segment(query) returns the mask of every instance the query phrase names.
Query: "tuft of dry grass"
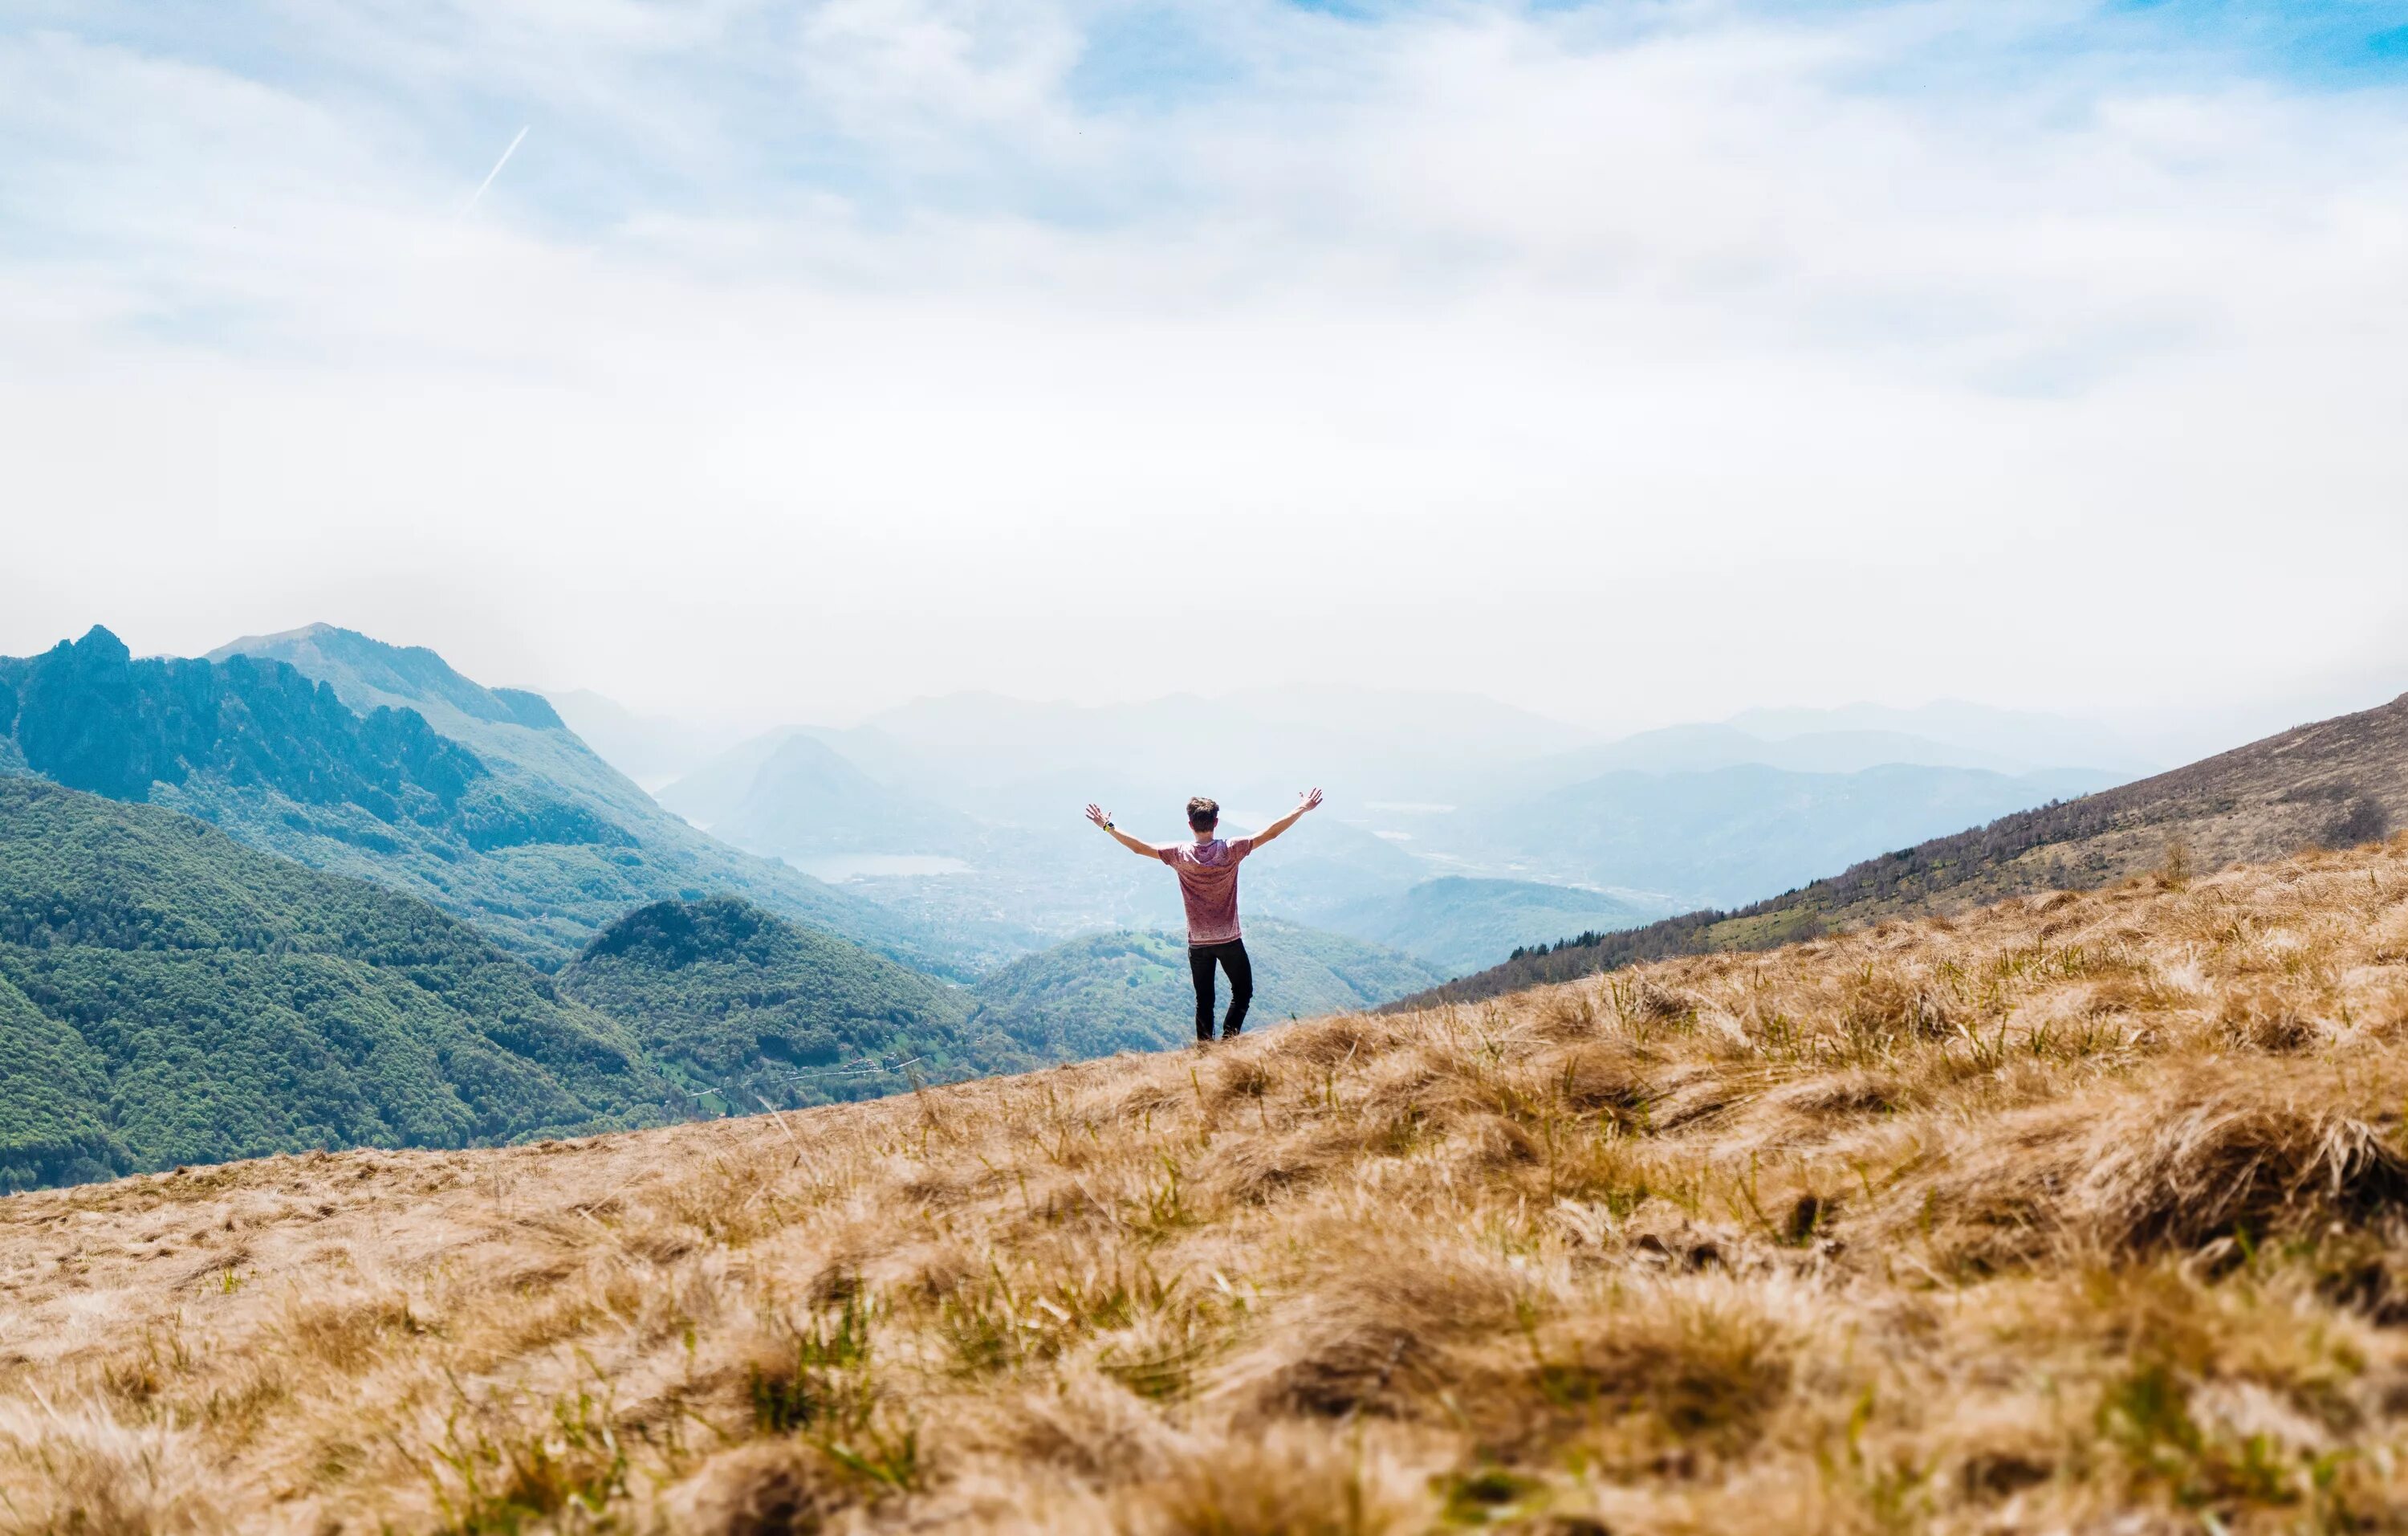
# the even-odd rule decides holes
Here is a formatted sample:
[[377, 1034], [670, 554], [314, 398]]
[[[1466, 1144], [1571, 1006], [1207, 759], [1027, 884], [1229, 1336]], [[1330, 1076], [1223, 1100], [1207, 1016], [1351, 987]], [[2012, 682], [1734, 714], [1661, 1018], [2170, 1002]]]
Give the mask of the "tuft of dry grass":
[[1472, 1005], [1296, 1024], [1202, 1054], [1130, 1056], [861, 1105], [510, 1149], [284, 1157], [7, 1199], [0, 1215], [0, 1532], [1082, 1531], [1197, 1536], [1428, 1531], [2346, 1530], [2408, 1527], [2408, 840], [2256, 868], [2182, 869], [1756, 954], [1691, 957]]

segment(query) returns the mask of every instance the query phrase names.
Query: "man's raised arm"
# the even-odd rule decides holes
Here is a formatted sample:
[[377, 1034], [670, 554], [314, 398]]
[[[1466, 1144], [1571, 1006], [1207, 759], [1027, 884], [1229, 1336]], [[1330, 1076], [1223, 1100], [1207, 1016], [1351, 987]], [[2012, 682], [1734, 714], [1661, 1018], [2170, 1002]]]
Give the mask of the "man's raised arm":
[[1257, 847], [1274, 839], [1291, 827], [1300, 817], [1322, 803], [1322, 792], [1316, 787], [1305, 794], [1294, 810], [1254, 835], [1250, 840], [1253, 846]]
[[1094, 803], [1090, 803], [1084, 811], [1088, 820], [1110, 834], [1113, 839], [1133, 853], [1150, 859], [1160, 859], [1160, 849], [1118, 829], [1112, 823], [1109, 813]]

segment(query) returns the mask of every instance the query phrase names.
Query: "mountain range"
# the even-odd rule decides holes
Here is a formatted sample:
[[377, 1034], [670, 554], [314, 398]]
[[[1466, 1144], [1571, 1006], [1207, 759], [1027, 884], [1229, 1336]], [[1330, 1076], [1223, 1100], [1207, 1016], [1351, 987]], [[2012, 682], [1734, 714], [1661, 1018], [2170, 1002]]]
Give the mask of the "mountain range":
[[[792, 728], [742, 743], [662, 792], [664, 800], [757, 848], [744, 853], [669, 811], [590, 749], [540, 695], [475, 683], [431, 653], [321, 626], [233, 642], [204, 658], [136, 658], [105, 628], [0, 668], [0, 1184], [22, 1185], [314, 1145], [454, 1146], [851, 1098], [1187, 1039], [1190, 1012], [1174, 883], [1059, 810], [1096, 793], [1161, 837], [1176, 780], [1145, 782], [1128, 765], [1046, 758], [1049, 729], [1093, 754], [1130, 725], [1230, 724], [1250, 753], [1363, 725], [1348, 761], [1383, 791], [1305, 822], [1247, 870], [1260, 1022], [1423, 998], [1468, 999], [1651, 955], [1761, 945], [1887, 917], [2155, 868], [2176, 880], [2194, 868], [2379, 836], [2408, 815], [2408, 697], [2116, 788], [2110, 769], [2020, 771], [1940, 761], [1809, 768], [1746, 760], [1745, 737], [1831, 765], [1900, 750], [1889, 717], [1775, 737], [1716, 725], [1572, 747], [1537, 718], [1433, 696], [1412, 708], [1497, 734], [1457, 765], [1455, 787], [1490, 785], [1487, 801], [1387, 797], [1442, 786], [1437, 751], [1342, 693], [1083, 713], [974, 697], [933, 702], [845, 732]], [[1268, 777], [1226, 798], [1232, 832], [1264, 820], [1284, 794]], [[853, 861], [841, 889], [788, 865]], [[1676, 916], [1666, 892], [1703, 892], [1716, 903]], [[1787, 880], [1785, 896], [1720, 902]]]
[[[1187, 1015], [1176, 995], [1133, 983], [1117, 958], [1074, 946], [1040, 955], [978, 992], [928, 973], [954, 957], [897, 941], [913, 919], [722, 845], [664, 811], [589, 751], [538, 695], [475, 684], [435, 655], [327, 628], [233, 643], [207, 658], [136, 658], [105, 628], [33, 657], [0, 659], [0, 1187], [22, 1187], [280, 1151], [358, 1145], [443, 1147], [566, 1135], [771, 1106], [794, 1109], [1163, 1041]], [[1267, 1007], [1307, 1012], [1366, 1007], [1440, 978], [1408, 957], [1340, 937], [1271, 926], [1261, 940]], [[834, 930], [839, 924], [891, 951], [883, 955]]]
[[[1909, 709], [1861, 702], [1828, 709], [1757, 708], [1741, 711], [1724, 723], [1729, 727], [1770, 741], [1795, 743], [1819, 737], [1863, 734], [1910, 739], [1966, 754], [1956, 766], [1989, 767], [2010, 773], [2072, 766], [2109, 770], [2124, 777], [2145, 775], [2165, 766], [2114, 730], [2095, 723], [2044, 711], [2005, 709], [1944, 698]], [[1918, 756], [1892, 761], [1922, 761]]]
[[2013, 895], [2100, 885], [2151, 870], [2172, 882], [2228, 864], [2278, 859], [2316, 846], [2349, 846], [2381, 839], [2408, 821], [2408, 694], [2384, 706], [2301, 726], [2185, 767], [2072, 800], [1997, 818], [1979, 826], [1899, 848], [1780, 896], [1730, 910], [1704, 910], [1525, 955], [1435, 989], [1426, 998], [1473, 1000], [1656, 957], [1724, 949], [1756, 949], [1895, 916], [1950, 912]]
[[[1913, 725], [2114, 750], [2071, 727], [1950, 706], [1910, 711], [1770, 716], [1584, 745], [1577, 729], [1474, 698], [1322, 688], [1084, 710], [968, 695], [916, 702], [842, 731], [794, 727], [740, 743], [652, 796], [589, 747], [542, 696], [475, 683], [431, 653], [316, 625], [228, 643], [199, 661], [134, 660], [108, 631], [0, 667], [9, 725], [0, 754], [66, 783], [185, 809], [261, 847], [420, 894], [480, 923], [540, 966], [556, 967], [632, 906], [727, 893], [960, 981], [1081, 932], [1163, 926], [1179, 916], [1169, 883], [1094, 838], [1075, 813], [1089, 797], [1168, 821], [1196, 779], [1226, 771], [1232, 827], [1267, 820], [1294, 791], [1264, 777], [1276, 762], [1326, 758], [1362, 780], [1249, 875], [1257, 910], [1380, 943], [1414, 933], [1424, 960], [1460, 971], [1546, 937], [1547, 907], [1522, 892], [1487, 955], [1465, 941], [1485, 926], [1415, 925], [1438, 878], [1496, 879], [1561, 888], [1552, 901], [1585, 927], [1627, 925], [1696, 904], [1740, 905], [1876, 851], [2105, 786], [2109, 770], [1999, 771], [2011, 759], [1899, 728]], [[561, 696], [613, 731], [621, 752], [670, 752], [663, 729], [591, 694]]]
[[[1792, 886], [1869, 854], [2116, 782], [2114, 767], [2031, 768], [2057, 746], [2129, 761], [2129, 750], [2076, 724], [1958, 706], [1763, 717], [1754, 731], [1730, 724], [1671, 727], [1606, 743], [1543, 717], [1458, 696], [1315, 687], [1089, 709], [970, 694], [919, 701], [843, 729], [791, 725], [737, 745], [657, 792], [661, 803], [717, 837], [825, 878], [942, 932], [979, 933], [984, 954], [1105, 928], [1158, 926], [1178, 918], [1168, 886], [1092, 836], [1077, 810], [1098, 799], [1144, 837], [1176, 838], [1179, 805], [1199, 789], [1220, 797], [1231, 831], [1260, 825], [1289, 804], [1303, 776], [1333, 788], [1332, 810], [1307, 821], [1249, 879], [1249, 902], [1261, 912], [1384, 944], [1410, 934], [1421, 958], [1453, 971], [1476, 969], [1522, 946], [1593, 927], [1626, 926], [1700, 904], [1736, 904]], [[1555, 888], [1544, 902], [1527, 889], [1467, 925], [1428, 924], [1413, 914], [1465, 901], [1467, 891], [1423, 889], [1444, 878]], [[2000, 750], [2021, 730], [2027, 752]]]
[[932, 970], [968, 973], [959, 951], [896, 912], [698, 834], [584, 747], [539, 695], [479, 686], [423, 649], [395, 647], [322, 624], [285, 635], [239, 640], [202, 659], [136, 658], [103, 627], [35, 657], [0, 658], [0, 732], [25, 770], [117, 799], [164, 805], [207, 820], [255, 847], [418, 895], [482, 926], [499, 943], [542, 966], [558, 966], [632, 905], [726, 890]]
[[1846, 772], [1804, 772], [1747, 764], [1704, 770], [1671, 772], [1618, 771], [1489, 810], [1460, 812], [1446, 830], [1449, 845], [1490, 867], [1498, 864], [1526, 877], [1670, 893], [1693, 902], [1737, 903], [1793, 886], [1868, 854], [2106, 787], [2113, 780], [2101, 771], [2072, 769], [2011, 776], [1983, 769], [1889, 764]]

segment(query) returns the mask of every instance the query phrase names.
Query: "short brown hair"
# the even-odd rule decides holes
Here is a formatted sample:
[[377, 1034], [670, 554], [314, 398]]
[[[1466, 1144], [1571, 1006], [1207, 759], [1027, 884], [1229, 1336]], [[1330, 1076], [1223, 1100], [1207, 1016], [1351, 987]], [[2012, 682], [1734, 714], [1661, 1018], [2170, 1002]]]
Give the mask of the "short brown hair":
[[1192, 797], [1186, 807], [1188, 822], [1193, 831], [1208, 831], [1216, 826], [1220, 809], [1216, 801], [1208, 797]]

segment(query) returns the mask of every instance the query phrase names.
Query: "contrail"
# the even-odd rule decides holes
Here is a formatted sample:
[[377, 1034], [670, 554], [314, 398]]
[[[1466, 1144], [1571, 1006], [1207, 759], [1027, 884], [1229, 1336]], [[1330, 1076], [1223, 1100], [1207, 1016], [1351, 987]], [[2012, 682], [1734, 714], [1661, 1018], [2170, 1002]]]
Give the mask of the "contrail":
[[461, 208], [457, 216], [463, 217], [474, 208], [526, 136], [529, 127], [523, 125], [487, 175]]

